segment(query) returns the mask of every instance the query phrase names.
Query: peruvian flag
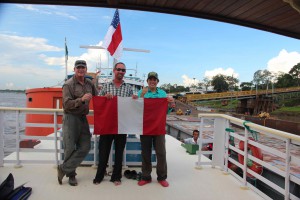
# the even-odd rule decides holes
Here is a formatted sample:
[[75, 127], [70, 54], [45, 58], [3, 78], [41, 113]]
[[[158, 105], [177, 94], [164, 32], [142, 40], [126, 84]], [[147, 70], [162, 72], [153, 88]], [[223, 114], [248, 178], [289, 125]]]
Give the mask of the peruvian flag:
[[102, 46], [107, 49], [110, 53], [111, 56], [118, 60], [121, 58], [123, 49], [122, 42], [122, 36], [121, 27], [118, 9], [116, 9], [113, 19], [106, 35], [103, 42]]
[[157, 135], [166, 134], [165, 125], [166, 127], [166, 116], [167, 112], [168, 102], [166, 98], [146, 98], [132, 99], [132, 97], [122, 97], [114, 96], [113, 99], [108, 99], [105, 97], [97, 96], [93, 96], [94, 116], [94, 134], [98, 135], [113, 134], [128, 134], [151, 135]]

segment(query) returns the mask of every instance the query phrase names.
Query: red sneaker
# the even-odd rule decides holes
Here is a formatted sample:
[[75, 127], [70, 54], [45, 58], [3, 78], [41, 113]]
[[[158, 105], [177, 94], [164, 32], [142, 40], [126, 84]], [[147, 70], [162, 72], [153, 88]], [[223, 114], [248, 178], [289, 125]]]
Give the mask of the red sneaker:
[[138, 185], [141, 186], [145, 185], [152, 182], [150, 181], [152, 180], [140, 180], [139, 182], [138, 180]]
[[157, 181], [164, 187], [168, 187], [169, 185], [169, 183], [165, 180], [161, 180], [163, 181]]

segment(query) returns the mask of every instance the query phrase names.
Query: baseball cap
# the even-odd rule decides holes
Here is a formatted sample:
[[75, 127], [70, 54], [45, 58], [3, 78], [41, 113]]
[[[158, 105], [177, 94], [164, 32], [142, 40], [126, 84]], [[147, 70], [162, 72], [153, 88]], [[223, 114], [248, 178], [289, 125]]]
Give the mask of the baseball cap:
[[147, 80], [152, 77], [156, 78], [159, 82], [158, 75], [156, 72], [150, 72], [149, 71]]
[[74, 67], [76, 68], [80, 66], [87, 67], [86, 61], [84, 60], [76, 60]]

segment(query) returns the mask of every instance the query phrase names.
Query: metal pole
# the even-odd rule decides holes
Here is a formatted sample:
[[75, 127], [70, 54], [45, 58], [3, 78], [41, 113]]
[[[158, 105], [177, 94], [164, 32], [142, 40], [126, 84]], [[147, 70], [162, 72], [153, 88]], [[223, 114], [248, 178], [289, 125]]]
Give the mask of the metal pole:
[[65, 39], [65, 49], [66, 47], [65, 52], [66, 50], [65, 54], [66, 52], [65, 59], [65, 81], [69, 80], [68, 79], [68, 69], [66, 68], [68, 68], [67, 64], [68, 56], [67, 48], [66, 37]]
[[[54, 133], [55, 149], [55, 159], [56, 165], [60, 164], [58, 158], [58, 153], [59, 153], [57, 141], [57, 128], [58, 130], [57, 121], [57, 112], [54, 112]], [[59, 107], [58, 104], [57, 107]]]
[[244, 162], [242, 170], [243, 170], [243, 179], [241, 188], [243, 189], [247, 189], [248, 188], [247, 185], [247, 167], [248, 151], [248, 144], [249, 136], [248, 138], [249, 133], [247, 129], [245, 127], [245, 132], [244, 139], [245, 137], [244, 146]]
[[98, 150], [97, 146], [98, 140], [97, 142], [97, 137], [98, 136], [94, 135], [94, 163], [92, 167], [95, 168], [97, 167], [97, 148]]
[[291, 139], [286, 139], [286, 150], [285, 167], [285, 193], [284, 198], [285, 200], [289, 200], [290, 198], [290, 171], [291, 153], [290, 155], [291, 147]]
[[4, 111], [1, 111], [0, 114], [0, 167], [3, 167], [4, 161]]
[[17, 164], [16, 162], [15, 168], [19, 168], [23, 166], [20, 164], [20, 160], [19, 155], [20, 157], [20, 141], [19, 126], [19, 111], [16, 111], [16, 158]]

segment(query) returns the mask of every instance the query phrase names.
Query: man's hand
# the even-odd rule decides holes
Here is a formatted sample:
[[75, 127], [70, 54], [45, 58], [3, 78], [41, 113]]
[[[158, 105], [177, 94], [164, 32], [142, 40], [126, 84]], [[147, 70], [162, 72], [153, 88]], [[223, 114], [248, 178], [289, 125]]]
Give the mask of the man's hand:
[[143, 87], [141, 95], [141, 97], [145, 97], [144, 96], [148, 91], [148, 87]]
[[84, 96], [82, 96], [81, 100], [82, 102], [89, 101], [92, 99], [92, 94], [91, 93], [88, 93], [84, 94]]
[[110, 93], [108, 93], [104, 96], [108, 99], [112, 99], [113, 97], [114, 96]]
[[173, 108], [175, 108], [175, 101], [173, 97], [167, 97], [168, 102], [170, 103], [170, 107]]
[[132, 95], [132, 99], [138, 99], [138, 96], [136, 95]]

